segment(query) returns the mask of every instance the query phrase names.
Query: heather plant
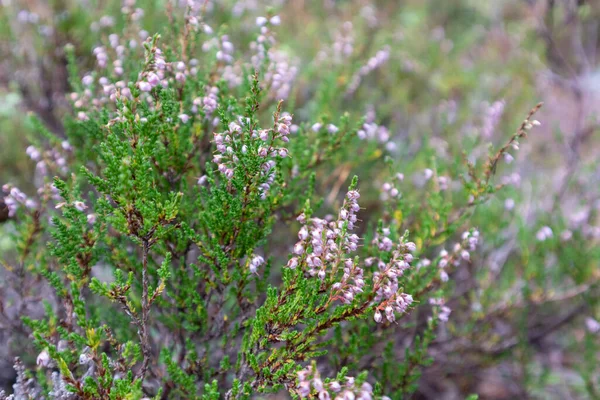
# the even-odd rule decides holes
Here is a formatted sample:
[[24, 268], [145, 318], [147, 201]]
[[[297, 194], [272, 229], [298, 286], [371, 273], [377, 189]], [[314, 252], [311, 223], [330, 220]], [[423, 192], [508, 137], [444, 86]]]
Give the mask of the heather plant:
[[[104, 17], [74, 5], [80, 15], [68, 29], [96, 32], [57, 49], [66, 62], [69, 79], [61, 99], [64, 109], [29, 117], [30, 146], [24, 151], [36, 166], [35, 188], [27, 192], [12, 184], [2, 186], [11, 250], [2, 260], [7, 272], [4, 285], [19, 295], [16, 306], [7, 302], [2, 316], [32, 342], [15, 364], [14, 398], [246, 398], [261, 393], [288, 391], [292, 396], [328, 398], [406, 398], [427, 384], [427, 372], [458, 380], [456, 371], [517, 360], [523, 368], [523, 387], [542, 390], [552, 383], [548, 372], [537, 373], [533, 347], [546, 337], [588, 311], [586, 339], [563, 344], [567, 347], [585, 346], [587, 356], [580, 372], [590, 397], [596, 389], [592, 355], [596, 352], [595, 277], [594, 215], [574, 228], [560, 215], [534, 221], [510, 217], [525, 197], [517, 172], [500, 175], [527, 145], [522, 139], [539, 123], [533, 118], [540, 104], [527, 113], [520, 93], [502, 92], [506, 100], [472, 106], [487, 88], [483, 76], [495, 63], [477, 65], [475, 73], [458, 72], [466, 62], [458, 57], [442, 63], [447, 54], [478, 38], [471, 30], [451, 41], [443, 29], [433, 29], [433, 40], [419, 36], [413, 13], [399, 14], [404, 32], [381, 31], [362, 37], [380, 23], [370, 7], [362, 7], [360, 21], [323, 24], [332, 41], [323, 43], [311, 64], [301, 65], [303, 47], [289, 43], [294, 21], [264, 7], [244, 18], [243, 1], [232, 6], [233, 20], [211, 2], [169, 3], [166, 9], [129, 1], [104, 10]], [[408, 131], [428, 132], [417, 136], [395, 134], [392, 128], [397, 103], [418, 114], [404, 125]], [[431, 106], [428, 89], [445, 98], [452, 90], [461, 94]], [[515, 134], [503, 134], [507, 113], [518, 128]], [[393, 53], [403, 33], [417, 39]], [[451, 89], [446, 81], [426, 78], [435, 74], [456, 79]], [[156, 34], [143, 30], [158, 22], [165, 25]], [[45, 314], [33, 311], [42, 302]], [[562, 305], [574, 305], [563, 314]]]

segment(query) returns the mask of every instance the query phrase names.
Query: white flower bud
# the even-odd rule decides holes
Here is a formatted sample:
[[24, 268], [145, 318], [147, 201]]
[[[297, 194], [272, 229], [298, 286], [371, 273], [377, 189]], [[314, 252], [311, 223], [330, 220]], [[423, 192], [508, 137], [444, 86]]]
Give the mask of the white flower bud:
[[79, 211], [83, 211], [88, 208], [83, 202], [79, 201], [75, 201], [74, 203], [74, 207]]
[[50, 364], [50, 356], [47, 350], [44, 350], [37, 356], [36, 363], [39, 367], [48, 367]]
[[287, 264], [287, 267], [291, 269], [295, 269], [298, 265], [298, 259], [295, 257], [294, 257], [290, 259]]
[[374, 319], [376, 323], [381, 323], [382, 319], [382, 315], [380, 311], [378, 310], [375, 311]]
[[148, 92], [152, 90], [152, 86], [150, 83], [143, 81], [142, 81], [138, 83], [138, 85], [139, 89], [144, 92]]

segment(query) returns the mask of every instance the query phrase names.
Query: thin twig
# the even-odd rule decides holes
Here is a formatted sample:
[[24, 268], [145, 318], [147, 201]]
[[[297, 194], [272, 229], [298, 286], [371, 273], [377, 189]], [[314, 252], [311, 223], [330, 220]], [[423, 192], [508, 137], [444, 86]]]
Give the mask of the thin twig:
[[149, 310], [148, 287], [148, 267], [149, 239], [143, 239], [143, 258], [142, 281], [142, 305], [140, 327], [139, 325], [143, 357], [142, 366], [137, 376], [139, 379], [143, 379], [148, 369], [149, 361], [151, 356], [150, 351], [148, 332], [148, 316]]

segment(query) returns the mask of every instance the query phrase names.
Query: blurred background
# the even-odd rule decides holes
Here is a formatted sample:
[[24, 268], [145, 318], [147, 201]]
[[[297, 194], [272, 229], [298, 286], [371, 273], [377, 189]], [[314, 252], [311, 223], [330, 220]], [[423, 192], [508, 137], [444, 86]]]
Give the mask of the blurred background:
[[[375, 114], [378, 123], [386, 127], [390, 136], [383, 141], [392, 158], [407, 157], [407, 166], [426, 165], [427, 159], [410, 159], [426, 139], [439, 158], [459, 153], [475, 134], [496, 145], [506, 142], [532, 106], [543, 100], [544, 106], [536, 118], [542, 122], [522, 145], [512, 164], [501, 172], [499, 181], [511, 185], [490, 201], [490, 207], [472, 218], [487, 239], [476, 260], [482, 268], [476, 285], [453, 299], [455, 325], [449, 325], [430, 351], [438, 361], [424, 371], [415, 399], [460, 399], [473, 392], [483, 399], [545, 398], [559, 399], [600, 398], [597, 363], [599, 331], [597, 298], [600, 227], [597, 216], [600, 203], [600, 0], [420, 0], [366, 1], [241, 0], [237, 1], [205, 1], [207, 23], [228, 33], [240, 54], [248, 50], [255, 19], [271, 8], [282, 18], [276, 35], [287, 66], [293, 66], [293, 87], [289, 101], [299, 119], [309, 122], [314, 111], [336, 115], [344, 111], [361, 115]], [[25, 116], [35, 112], [49, 130], [61, 136], [64, 132], [63, 117], [72, 113], [65, 45], [73, 45], [80, 70], [91, 70], [96, 62], [91, 50], [115, 31], [122, 31], [128, 22], [118, 18], [121, 0], [1, 0], [0, 19], [0, 184], [10, 183], [33, 195], [41, 172], [25, 151], [37, 130]], [[40, 316], [41, 306], [15, 309], [14, 275], [0, 271], [0, 295], [4, 300], [0, 317], [0, 388], [9, 387], [14, 376], [12, 358], [29, 350], [18, 318], [19, 312]], [[140, 0], [135, 4], [143, 11], [139, 23], [151, 34], [168, 24], [165, 10], [181, 5], [176, 2]], [[375, 201], [381, 196], [378, 171], [364, 169], [362, 178], [373, 186], [360, 188]], [[0, 252], [10, 252], [12, 244], [7, 225], [0, 225]], [[324, 81], [345, 90], [317, 91], [316, 82]], [[489, 346], [466, 349], [476, 340]], [[380, 63], [368, 64], [380, 51]], [[369, 75], [359, 71], [367, 64]]]

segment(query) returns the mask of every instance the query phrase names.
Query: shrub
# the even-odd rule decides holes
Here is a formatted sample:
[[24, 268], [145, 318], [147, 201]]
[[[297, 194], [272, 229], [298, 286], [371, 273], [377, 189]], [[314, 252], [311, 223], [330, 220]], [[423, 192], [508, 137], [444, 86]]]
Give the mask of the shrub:
[[[537, 331], [527, 325], [527, 310], [552, 299], [545, 295], [567, 277], [584, 286], [591, 281], [591, 270], [545, 272], [546, 256], [555, 247], [563, 267], [585, 241], [562, 246], [549, 226], [540, 226], [533, 249], [525, 228], [508, 239], [499, 235], [505, 208], [489, 200], [500, 190], [519, 196], [514, 174], [497, 181], [495, 175], [502, 162], [510, 162], [529, 131], [539, 123], [533, 118], [541, 103], [528, 112], [515, 134], [488, 148], [506, 105], [496, 101], [481, 115], [457, 116], [455, 103], [447, 102], [433, 112], [440, 131], [456, 129], [466, 121], [477, 124], [480, 135], [456, 134], [445, 149], [439, 138], [424, 136], [411, 147], [395, 140], [374, 108], [363, 115], [369, 85], [394, 83], [396, 62], [383, 71], [392, 51], [387, 39], [366, 60], [357, 58], [351, 23], [342, 24], [329, 50], [305, 70], [277, 37], [278, 25], [287, 23], [272, 10], [234, 26], [211, 27], [209, 15], [218, 23], [220, 15], [203, 1], [166, 9], [168, 24], [151, 36], [140, 25], [144, 17], [152, 21], [166, 21], [161, 9], [148, 16], [128, 1], [119, 12], [100, 20], [117, 34], [100, 29], [92, 61], [80, 55], [88, 42], [63, 47], [70, 78], [69, 108], [60, 125], [50, 126], [49, 118], [30, 116], [33, 134], [26, 154], [37, 163], [37, 194], [28, 195], [9, 183], [2, 188], [11, 226], [11, 253], [3, 263], [18, 279], [10, 280], [19, 296], [21, 328], [31, 333], [36, 350], [35, 376], [18, 360], [14, 398], [90, 399], [189, 398], [247, 398], [258, 393], [287, 391], [294, 396], [328, 398], [406, 397], [417, 390], [424, 367], [452, 368], [456, 354], [466, 366], [500, 358], [521, 344], [524, 351], [514, 356], [527, 366], [527, 346], [583, 311], [582, 304]], [[482, 264], [491, 249], [519, 238], [527, 262], [512, 264], [500, 273]], [[510, 313], [510, 334], [500, 338], [492, 325]], [[45, 316], [30, 316], [26, 308], [43, 299]], [[449, 322], [452, 301], [460, 311], [456, 326]], [[418, 105], [420, 84], [410, 84]], [[594, 260], [598, 256], [591, 250], [579, 259]], [[482, 236], [488, 249], [476, 251]], [[506, 300], [516, 287], [520, 298]]]

